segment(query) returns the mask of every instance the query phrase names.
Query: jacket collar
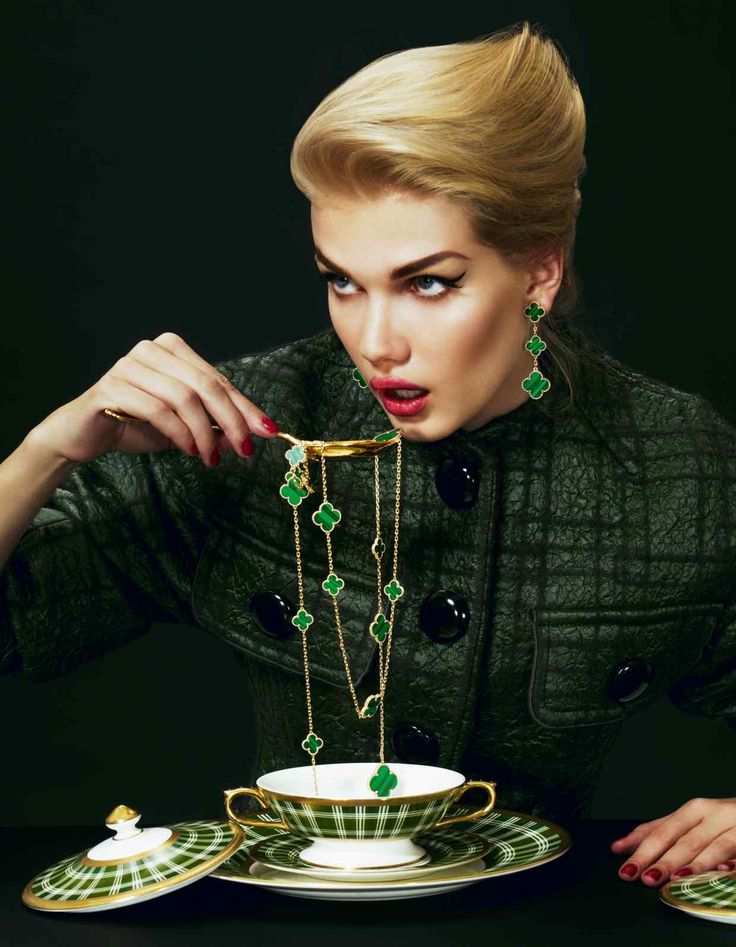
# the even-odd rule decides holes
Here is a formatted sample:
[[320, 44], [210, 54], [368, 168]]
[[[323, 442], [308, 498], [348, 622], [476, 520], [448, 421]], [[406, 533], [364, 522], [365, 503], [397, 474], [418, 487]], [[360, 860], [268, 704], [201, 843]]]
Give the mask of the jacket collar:
[[[573, 404], [558, 413], [539, 410], [540, 402], [529, 399], [513, 410], [493, 419], [471, 432], [460, 428], [441, 440], [429, 442], [412, 442], [412, 449], [431, 458], [444, 451], [484, 451], [494, 444], [494, 449], [502, 451], [505, 443], [527, 436], [532, 428], [539, 436], [580, 438], [602, 444], [630, 476], [638, 476], [640, 472], [637, 456], [637, 431], [631, 408], [631, 384], [621, 363], [604, 352], [599, 361], [583, 365], [575, 384]], [[324, 345], [324, 357], [333, 370], [326, 370], [321, 381], [324, 389], [318, 403], [324, 406], [324, 416], [317, 420], [325, 431], [324, 439], [368, 437], [391, 429], [389, 418], [369, 388], [361, 386], [354, 376], [355, 365], [334, 330], [331, 325], [314, 338]], [[544, 397], [570, 401], [565, 385], [554, 385]]]

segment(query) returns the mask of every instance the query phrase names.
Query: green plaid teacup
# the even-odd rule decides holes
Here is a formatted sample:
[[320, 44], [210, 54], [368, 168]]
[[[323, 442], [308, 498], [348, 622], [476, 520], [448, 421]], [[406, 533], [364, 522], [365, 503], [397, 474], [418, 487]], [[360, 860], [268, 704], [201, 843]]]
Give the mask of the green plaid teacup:
[[[480, 780], [468, 780], [458, 771], [433, 766], [403, 763], [388, 763], [389, 773], [396, 776], [395, 785], [388, 797], [380, 798], [372, 789], [380, 763], [362, 762], [311, 765], [274, 771], [258, 777], [255, 788], [241, 787], [224, 791], [227, 817], [242, 826], [275, 827], [313, 840], [299, 855], [306, 863], [325, 867], [372, 868], [409, 865], [423, 858], [426, 852], [411, 839], [423, 832], [462, 822], [471, 822], [486, 815], [495, 807], [497, 783]], [[485, 805], [471, 812], [445, 817], [448, 807], [474, 786], [485, 790], [490, 798]], [[232, 808], [233, 799], [242, 795], [253, 796], [270, 819], [236, 814]]]

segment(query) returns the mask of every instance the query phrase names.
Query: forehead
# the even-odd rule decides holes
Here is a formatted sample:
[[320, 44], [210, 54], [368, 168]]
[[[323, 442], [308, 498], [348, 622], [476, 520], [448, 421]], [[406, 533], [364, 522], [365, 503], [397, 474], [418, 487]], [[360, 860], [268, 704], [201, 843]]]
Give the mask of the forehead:
[[319, 205], [311, 204], [311, 221], [314, 240], [326, 255], [346, 258], [355, 252], [357, 260], [370, 252], [372, 260], [377, 255], [388, 264], [425, 256], [447, 246], [466, 253], [476, 244], [467, 212], [461, 205], [442, 196], [428, 196], [402, 193], [374, 199], [336, 201]]

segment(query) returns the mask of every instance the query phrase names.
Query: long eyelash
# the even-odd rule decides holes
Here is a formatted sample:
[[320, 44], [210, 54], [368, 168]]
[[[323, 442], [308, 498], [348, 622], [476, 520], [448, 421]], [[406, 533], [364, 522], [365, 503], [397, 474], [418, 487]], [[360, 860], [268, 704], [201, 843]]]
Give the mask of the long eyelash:
[[[422, 279], [431, 279], [445, 286], [450, 290], [460, 288], [458, 285], [460, 280], [464, 277], [467, 271], [465, 271], [456, 278], [452, 279], [429, 273], [421, 274], [411, 278], [410, 282], [413, 283], [417, 280]], [[339, 278], [346, 278], [339, 274], [329, 271], [318, 270], [318, 275], [320, 279], [328, 284]], [[420, 293], [415, 293], [418, 297], [424, 301], [431, 301], [443, 298], [447, 295], [447, 291], [442, 293], [428, 296]], [[333, 286], [332, 290], [334, 294], [339, 297], [346, 297], [350, 295], [335, 291]]]

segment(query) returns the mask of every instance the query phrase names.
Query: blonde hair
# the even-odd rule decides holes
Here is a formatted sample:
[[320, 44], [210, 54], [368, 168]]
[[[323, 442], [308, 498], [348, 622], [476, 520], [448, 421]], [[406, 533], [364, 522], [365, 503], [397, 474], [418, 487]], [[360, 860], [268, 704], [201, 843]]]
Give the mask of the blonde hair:
[[581, 286], [573, 265], [576, 224], [581, 202], [579, 183], [587, 168], [584, 153], [586, 122], [584, 102], [564, 51], [537, 26], [524, 21], [469, 41], [403, 50], [377, 58], [335, 88], [314, 110], [295, 137], [289, 167], [297, 188], [315, 205], [353, 199], [374, 199], [398, 190], [445, 196], [464, 205], [477, 240], [495, 248], [511, 265], [521, 265], [531, 257], [562, 248], [564, 269], [554, 306], [539, 325], [540, 336], [549, 344], [539, 358], [540, 368], [554, 380], [557, 366], [572, 397], [573, 381], [581, 356], [596, 357], [596, 343], [587, 337], [575, 320]]

